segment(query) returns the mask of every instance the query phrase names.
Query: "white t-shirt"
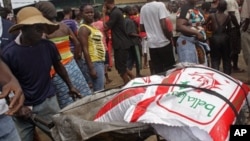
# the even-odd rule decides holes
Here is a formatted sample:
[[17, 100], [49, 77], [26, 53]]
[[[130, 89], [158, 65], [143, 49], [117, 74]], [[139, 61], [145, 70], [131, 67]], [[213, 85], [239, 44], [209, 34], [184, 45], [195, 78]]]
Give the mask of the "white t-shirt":
[[240, 23], [240, 19], [239, 6], [236, 0], [226, 0], [227, 4], [227, 8], [226, 12], [231, 12], [229, 11], [234, 12], [235, 12], [235, 15], [239, 25]]
[[177, 13], [171, 13], [170, 15], [170, 19], [173, 25], [173, 37], [177, 37], [181, 35], [179, 31], [178, 33], [176, 30], [176, 23], [177, 17]]
[[153, 2], [146, 3], [141, 9], [140, 16], [140, 24], [142, 24], [144, 25], [147, 36], [149, 48], [156, 48], [163, 47], [169, 44], [170, 42], [165, 36], [162, 30], [160, 23], [160, 19], [164, 19], [170, 16], [169, 12], [168, 12], [164, 3], [160, 2], [153, 1]]

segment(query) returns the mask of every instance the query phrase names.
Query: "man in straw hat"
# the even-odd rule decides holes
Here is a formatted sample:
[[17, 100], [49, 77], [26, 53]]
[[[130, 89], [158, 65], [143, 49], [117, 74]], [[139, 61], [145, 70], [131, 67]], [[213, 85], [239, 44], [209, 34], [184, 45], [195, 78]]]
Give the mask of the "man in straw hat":
[[[31, 112], [34, 113], [43, 118], [47, 121], [51, 121], [52, 115], [56, 114], [60, 110], [55, 94], [55, 89], [52, 84], [50, 74], [51, 66], [54, 67], [56, 72], [60, 75], [67, 85], [69, 89], [69, 94], [75, 97], [80, 97], [80, 95], [76, 89], [72, 84], [64, 67], [60, 62], [61, 58], [56, 48], [55, 44], [48, 40], [42, 38], [43, 33], [49, 34], [53, 32], [58, 29], [58, 25], [51, 22], [44, 18], [42, 14], [39, 10], [34, 7], [26, 7], [17, 12], [17, 23], [9, 29], [9, 33], [14, 33], [20, 31], [20, 35], [12, 42], [6, 46], [2, 53], [2, 58], [10, 68], [18, 80], [23, 90], [25, 97], [24, 105], [19, 111], [14, 119], [20, 136], [23, 141], [32, 141], [35, 127], [35, 124], [28, 117]], [[42, 130], [49, 134], [49, 129], [45, 126]], [[42, 126], [38, 126], [41, 128]]]

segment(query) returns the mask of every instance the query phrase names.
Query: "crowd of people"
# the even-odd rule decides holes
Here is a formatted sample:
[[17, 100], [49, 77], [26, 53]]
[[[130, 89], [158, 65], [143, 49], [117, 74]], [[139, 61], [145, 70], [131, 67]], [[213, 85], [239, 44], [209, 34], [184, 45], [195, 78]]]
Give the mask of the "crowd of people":
[[[52, 116], [75, 100], [104, 89], [106, 85], [116, 78], [110, 78], [108, 74], [114, 58], [114, 66], [123, 81], [124, 85], [136, 77], [142, 77], [141, 69], [149, 67], [151, 75], [164, 73], [168, 70], [173, 68], [176, 63], [183, 62], [205, 65], [228, 74], [247, 71], [247, 79], [245, 83], [250, 84], [250, 42], [249, 38], [250, 28], [250, 0], [214, 0], [210, 2], [204, 2], [197, 6], [198, 0], [174, 0], [164, 3], [159, 0], [149, 0], [142, 6], [135, 5], [122, 8], [117, 7], [114, 0], [104, 0], [103, 8], [99, 11], [89, 4], [82, 4], [74, 20], [72, 16], [72, 10], [69, 6], [63, 9], [64, 17], [62, 21], [57, 21], [57, 12], [55, 6], [50, 2], [39, 2], [32, 6], [22, 8], [16, 15], [15, 22], [7, 20], [8, 10], [0, 6], [0, 30], [1, 36], [0, 41], [0, 81], [2, 93], [0, 97], [0, 123], [7, 126], [0, 126], [0, 140], [24, 141], [32, 141], [35, 137], [35, 127], [39, 124], [29, 119], [32, 113], [40, 116], [48, 121], [52, 121]], [[248, 66], [246, 71], [238, 66], [238, 59], [242, 49], [245, 62]], [[51, 131], [46, 127], [40, 124], [39, 128], [49, 135]], [[135, 73], [131, 70], [135, 67]]]

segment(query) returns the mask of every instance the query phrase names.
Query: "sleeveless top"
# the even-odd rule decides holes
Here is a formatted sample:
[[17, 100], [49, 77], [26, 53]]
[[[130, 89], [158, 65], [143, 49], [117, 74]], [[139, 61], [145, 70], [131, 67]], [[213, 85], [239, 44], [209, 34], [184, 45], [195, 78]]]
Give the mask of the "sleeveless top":
[[218, 27], [216, 30], [215, 32], [214, 30], [214, 34], [221, 34], [226, 32], [226, 25], [228, 21], [229, 16], [227, 17], [223, 24], [220, 25], [218, 21], [217, 14], [216, 13], [214, 14], [216, 23]]
[[99, 29], [98, 31], [98, 29], [85, 24], [82, 24], [81, 27], [83, 26], [89, 29], [91, 33], [90, 34], [88, 37], [88, 48], [90, 57], [92, 62], [103, 61], [105, 61], [105, 47], [102, 40], [103, 39], [103, 35]]
[[[73, 55], [70, 49], [70, 42], [68, 34], [67, 36], [65, 36], [53, 38], [49, 39], [54, 43], [55, 43], [56, 46], [59, 52], [61, 57], [61, 61], [63, 65], [65, 65], [69, 63], [73, 58]], [[52, 68], [50, 73], [52, 77], [55, 73], [55, 72], [54, 68]]]

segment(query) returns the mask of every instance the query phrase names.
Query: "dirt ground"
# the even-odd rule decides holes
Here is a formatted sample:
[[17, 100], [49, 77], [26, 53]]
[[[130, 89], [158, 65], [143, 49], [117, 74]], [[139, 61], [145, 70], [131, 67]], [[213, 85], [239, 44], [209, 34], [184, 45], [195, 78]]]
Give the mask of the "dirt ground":
[[[114, 67], [113, 67], [111, 71], [109, 72], [108, 73], [110, 79], [112, 79], [112, 82], [106, 85], [105, 88], [114, 88], [118, 86], [122, 85], [122, 80], [118, 74]], [[246, 72], [240, 73], [234, 73], [233, 71], [232, 76], [233, 77], [242, 81], [246, 81], [247, 75], [247, 73]], [[38, 129], [38, 133], [40, 137], [41, 141], [51, 141], [51, 139], [49, 138], [43, 133], [39, 130]], [[246, 70], [246, 65], [243, 59], [242, 54], [240, 54], [239, 61], [239, 67]], [[147, 69], [143, 69], [141, 70], [141, 74], [144, 76], [150, 75], [150, 72], [148, 67]], [[150, 137], [145, 141], [156, 141], [156, 137], [154, 136], [152, 136]], [[133, 69], [134, 75], [135, 73], [135, 69]]]

